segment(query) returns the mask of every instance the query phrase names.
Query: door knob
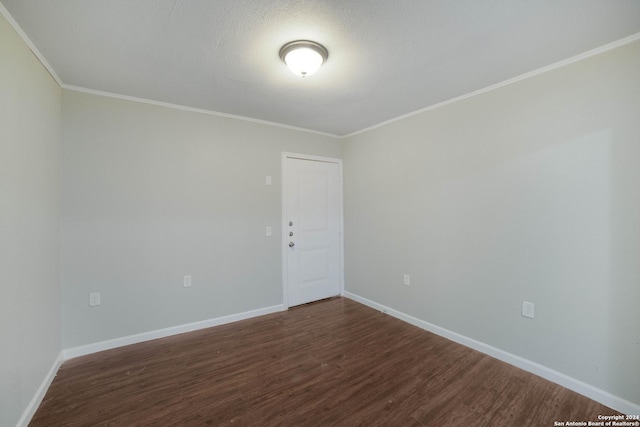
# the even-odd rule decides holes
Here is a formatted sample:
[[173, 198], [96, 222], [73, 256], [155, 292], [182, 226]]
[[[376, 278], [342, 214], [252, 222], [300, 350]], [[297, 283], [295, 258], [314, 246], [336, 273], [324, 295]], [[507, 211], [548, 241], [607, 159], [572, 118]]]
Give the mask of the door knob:
[[295, 245], [295, 243], [294, 242], [290, 242], [289, 245], [289, 247], [294, 247]]

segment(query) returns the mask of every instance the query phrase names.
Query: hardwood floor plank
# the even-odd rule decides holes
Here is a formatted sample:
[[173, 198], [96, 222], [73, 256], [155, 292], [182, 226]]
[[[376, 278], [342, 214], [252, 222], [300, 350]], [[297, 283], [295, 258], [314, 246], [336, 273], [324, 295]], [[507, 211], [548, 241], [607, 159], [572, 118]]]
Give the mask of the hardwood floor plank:
[[337, 298], [261, 317], [98, 353], [64, 362], [30, 425], [34, 427], [77, 426], [328, 426], [552, 426], [555, 420], [596, 420], [597, 414], [618, 414], [611, 409], [519, 369], [347, 299]]

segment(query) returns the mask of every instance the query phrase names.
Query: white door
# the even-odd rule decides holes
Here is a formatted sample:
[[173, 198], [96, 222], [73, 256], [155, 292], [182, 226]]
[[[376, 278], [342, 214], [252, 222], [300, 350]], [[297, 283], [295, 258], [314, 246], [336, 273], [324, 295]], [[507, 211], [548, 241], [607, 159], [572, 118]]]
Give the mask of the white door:
[[342, 205], [341, 164], [339, 159], [309, 158], [299, 158], [284, 154], [284, 212], [283, 225], [285, 252], [285, 302], [289, 307], [339, 295], [342, 288]]

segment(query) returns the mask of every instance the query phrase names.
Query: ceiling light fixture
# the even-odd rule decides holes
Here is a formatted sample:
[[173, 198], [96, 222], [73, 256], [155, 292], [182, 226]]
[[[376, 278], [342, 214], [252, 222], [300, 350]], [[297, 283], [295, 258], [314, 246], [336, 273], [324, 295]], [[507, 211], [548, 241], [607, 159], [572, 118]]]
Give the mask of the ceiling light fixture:
[[323, 46], [313, 41], [301, 40], [286, 43], [281, 49], [279, 54], [281, 59], [293, 73], [299, 76], [304, 77], [311, 75], [317, 71], [320, 67], [328, 58], [328, 50]]

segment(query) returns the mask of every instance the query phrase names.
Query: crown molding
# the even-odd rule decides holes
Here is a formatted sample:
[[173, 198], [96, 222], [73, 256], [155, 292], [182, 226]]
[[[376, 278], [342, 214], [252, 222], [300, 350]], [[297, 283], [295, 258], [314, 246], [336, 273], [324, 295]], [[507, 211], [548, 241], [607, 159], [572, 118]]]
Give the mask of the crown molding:
[[175, 104], [92, 89], [64, 84], [51, 66], [0, 1], [0, 12], [23, 40], [57, 83], [63, 89], [136, 102], [144, 103], [169, 108], [234, 119], [329, 137], [339, 139], [346, 139], [428, 111], [433, 110], [507, 86], [583, 60], [634, 42], [640, 40], [640, 32], [552, 64], [520, 75], [469, 93], [440, 102], [423, 108], [344, 135], [340, 135], [264, 120]]
[[61, 87], [66, 90], [85, 93], [100, 96], [141, 103], [147, 104], [185, 111], [222, 117], [250, 122], [270, 126], [325, 136], [333, 138], [341, 138], [341, 136], [334, 134], [319, 131], [300, 127], [243, 116], [219, 112], [211, 110], [197, 108], [176, 104], [153, 100], [92, 89], [71, 85], [61, 84]]
[[45, 68], [54, 80], [62, 87], [62, 82], [61, 80], [53, 68], [22, 29], [2, 3], [0, 1], [0, 12], [16, 32], [27, 45], [32, 52]]
[[348, 134], [340, 137], [344, 139], [352, 137], [387, 125], [425, 112], [430, 111], [461, 101], [534, 77], [549, 72], [603, 53], [631, 43], [640, 40], [640, 33], [636, 33], [630, 36], [588, 51], [558, 62], [552, 64], [520, 75], [469, 93], [443, 101], [403, 115], [384, 121], [374, 125]]

